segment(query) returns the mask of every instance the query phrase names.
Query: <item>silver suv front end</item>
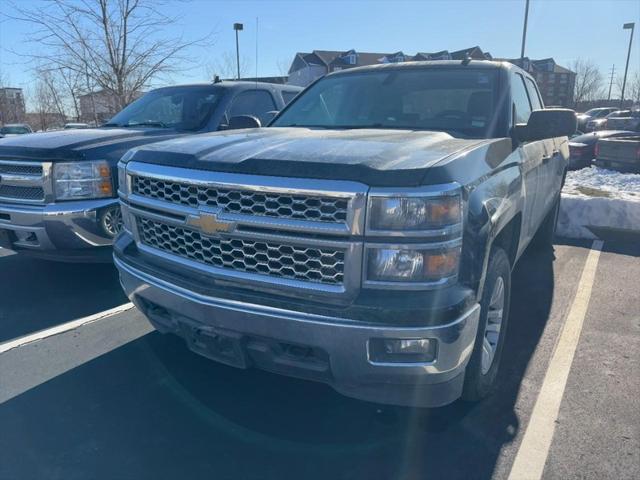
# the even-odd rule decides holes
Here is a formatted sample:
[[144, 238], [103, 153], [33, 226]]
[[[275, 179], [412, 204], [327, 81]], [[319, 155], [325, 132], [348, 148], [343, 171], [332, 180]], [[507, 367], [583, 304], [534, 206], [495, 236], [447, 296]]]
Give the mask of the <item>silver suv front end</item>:
[[118, 200], [112, 196], [101, 198], [59, 200], [56, 196], [56, 183], [53, 177], [54, 163], [48, 162], [17, 160], [0, 160], [0, 246], [58, 258], [61, 251], [69, 254], [69, 259], [100, 259], [88, 249], [111, 245], [115, 236], [118, 232], [120, 219]]

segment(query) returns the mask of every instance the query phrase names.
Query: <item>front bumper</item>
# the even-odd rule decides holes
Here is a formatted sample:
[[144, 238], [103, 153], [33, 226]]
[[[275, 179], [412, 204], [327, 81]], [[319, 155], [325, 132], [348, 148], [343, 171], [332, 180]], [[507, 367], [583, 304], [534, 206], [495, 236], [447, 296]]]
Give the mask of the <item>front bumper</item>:
[[5, 247], [26, 252], [45, 257], [74, 259], [78, 260], [101, 259], [110, 260], [109, 246], [113, 243], [113, 239], [100, 225], [101, 215], [106, 211], [113, 208], [119, 208], [117, 198], [66, 202], [43, 205], [24, 205], [8, 203], [0, 203], [0, 231], [5, 231]]
[[[143, 311], [158, 330], [175, 333], [183, 337], [191, 349], [212, 359], [236, 366], [245, 367], [253, 366], [277, 373], [326, 383], [347, 396], [380, 403], [425, 407], [438, 407], [449, 403], [461, 396], [465, 367], [473, 350], [480, 310], [477, 304], [445, 325], [426, 327], [400, 327], [393, 324], [393, 315], [389, 313], [389, 322], [381, 325], [291, 310], [203, 295], [150, 275], [132, 266], [116, 256], [114, 260], [120, 274], [121, 283], [128, 297]], [[368, 345], [371, 338], [429, 338], [437, 341], [437, 354], [434, 361], [427, 363], [377, 363], [370, 360]]]

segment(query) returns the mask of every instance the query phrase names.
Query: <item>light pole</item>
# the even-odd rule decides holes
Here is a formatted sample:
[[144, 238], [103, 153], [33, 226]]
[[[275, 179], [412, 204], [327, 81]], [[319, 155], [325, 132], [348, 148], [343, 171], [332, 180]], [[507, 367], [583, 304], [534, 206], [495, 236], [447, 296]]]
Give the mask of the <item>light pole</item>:
[[240, 77], [240, 73], [239, 56], [239, 45], [238, 32], [243, 30], [243, 24], [241, 23], [234, 23], [233, 27], [235, 31], [236, 39], [236, 46], [237, 68], [237, 78], [239, 81]]
[[[529, 4], [529, 0], [526, 0], [525, 13], [523, 30], [522, 43], [521, 50], [521, 54], [520, 58], [522, 63], [524, 59], [525, 49], [526, 38], [527, 28], [528, 18]], [[524, 68], [524, 65], [520, 65], [521, 68]]]
[[626, 84], [628, 69], [629, 61], [631, 52], [633, 36], [634, 31], [635, 23], [627, 23], [623, 25], [623, 29], [631, 29], [628, 51], [625, 69], [622, 88], [621, 93], [621, 98], [620, 107], [622, 110], [624, 103], [624, 96]]

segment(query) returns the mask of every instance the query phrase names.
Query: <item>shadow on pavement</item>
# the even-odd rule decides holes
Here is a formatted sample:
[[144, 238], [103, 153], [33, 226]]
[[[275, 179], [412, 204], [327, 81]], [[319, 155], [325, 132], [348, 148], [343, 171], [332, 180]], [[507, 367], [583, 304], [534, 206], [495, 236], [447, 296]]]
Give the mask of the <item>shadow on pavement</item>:
[[520, 427], [514, 405], [526, 370], [549, 316], [553, 295], [553, 250], [525, 254], [514, 273], [511, 321], [503, 362], [501, 387], [492, 398], [474, 406], [460, 402], [439, 409], [427, 410], [382, 406], [344, 398], [325, 385], [278, 376], [255, 370], [238, 370], [214, 363], [189, 352], [179, 338], [153, 333], [71, 371], [0, 406], [0, 424], [4, 425], [0, 443], [0, 477], [95, 478], [211, 478], [222, 479], [353, 478], [357, 479], [490, 478], [502, 448], [512, 440]]
[[120, 288], [116, 268], [110, 264], [81, 264], [59, 263], [31, 258], [17, 254], [0, 256], [0, 342], [2, 342], [75, 319], [97, 313], [124, 303], [128, 301]]

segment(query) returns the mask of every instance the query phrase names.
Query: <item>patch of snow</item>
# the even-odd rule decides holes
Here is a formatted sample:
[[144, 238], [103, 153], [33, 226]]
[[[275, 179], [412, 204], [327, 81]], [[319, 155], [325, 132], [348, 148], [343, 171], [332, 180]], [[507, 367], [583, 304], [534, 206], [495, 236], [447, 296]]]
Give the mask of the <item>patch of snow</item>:
[[597, 167], [590, 167], [568, 173], [565, 185], [563, 190], [556, 232], [559, 236], [592, 239], [597, 238], [587, 227], [600, 227], [640, 231], [640, 174], [623, 173]]
[[568, 172], [563, 193], [577, 196], [617, 198], [640, 201], [640, 174], [628, 173], [624, 173], [593, 166], [578, 170]]

